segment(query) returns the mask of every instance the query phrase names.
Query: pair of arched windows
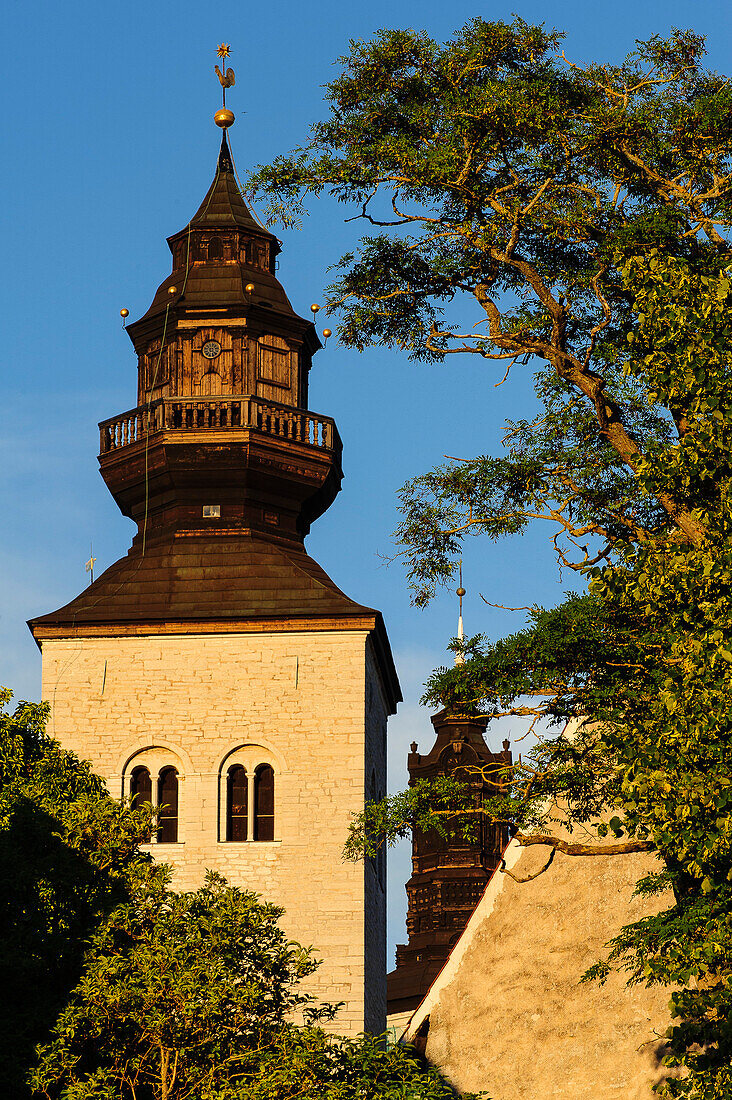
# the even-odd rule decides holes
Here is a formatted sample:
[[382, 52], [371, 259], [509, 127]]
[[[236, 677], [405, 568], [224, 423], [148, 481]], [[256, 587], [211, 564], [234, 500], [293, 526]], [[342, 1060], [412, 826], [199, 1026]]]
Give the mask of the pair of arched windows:
[[[227, 841], [274, 841], [274, 770], [271, 765], [264, 763], [258, 765], [249, 773], [244, 765], [235, 763], [228, 769], [226, 779], [226, 826], [225, 835]], [[179, 801], [178, 797], [179, 779], [176, 768], [169, 765], [161, 768], [157, 776], [155, 792], [153, 778], [149, 769], [141, 765], [132, 770], [130, 778], [130, 795], [133, 806], [151, 802], [159, 806], [157, 837], [157, 843], [176, 843], [178, 839]]]
[[[157, 779], [156, 803], [159, 807], [157, 838], [158, 843], [175, 843], [178, 839], [178, 772], [173, 766], [167, 766], [160, 769]], [[153, 784], [149, 768], [139, 765], [132, 770], [130, 793], [133, 806], [153, 802]]]
[[250, 775], [242, 764], [233, 764], [227, 771], [226, 796], [226, 841], [245, 841], [250, 838], [255, 841], [272, 841], [274, 837], [274, 771], [270, 764], [259, 764]]

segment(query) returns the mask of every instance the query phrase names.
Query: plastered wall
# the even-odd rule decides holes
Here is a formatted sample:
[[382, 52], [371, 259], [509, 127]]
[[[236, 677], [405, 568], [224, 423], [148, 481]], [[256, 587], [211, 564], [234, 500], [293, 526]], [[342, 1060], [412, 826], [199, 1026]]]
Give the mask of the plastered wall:
[[[179, 842], [151, 846], [155, 855], [175, 867], [174, 885], [182, 890], [199, 887], [208, 868], [286, 908], [282, 923], [289, 936], [315, 948], [324, 963], [307, 984], [321, 1000], [346, 1002], [334, 1025], [342, 1033], [384, 1029], [385, 896], [374, 867], [342, 862], [341, 853], [351, 815], [361, 810], [374, 774], [379, 791], [383, 790], [386, 712], [367, 631], [101, 637], [43, 641], [43, 695], [52, 705], [51, 732], [61, 743], [92, 762], [116, 798], [129, 791], [129, 775], [136, 764], [146, 764], [152, 773], [170, 763], [179, 771]], [[225, 841], [225, 767], [238, 760], [271, 763], [275, 771], [275, 841]]]
[[[624, 973], [612, 973], [605, 984], [580, 981], [587, 968], [605, 955], [605, 946], [624, 925], [672, 905], [672, 897], [633, 898], [636, 880], [659, 868], [657, 857], [644, 853], [586, 857], [557, 854], [549, 868], [531, 881], [519, 882], [497, 871], [448, 963], [409, 1024], [408, 1037], [426, 1033], [426, 1055], [460, 1091], [482, 1091], [495, 1100], [653, 1100], [652, 1086], [666, 1079], [663, 1035], [670, 1022], [668, 1007], [671, 990], [665, 987], [626, 986]], [[519, 879], [527, 879], [545, 867], [550, 850], [545, 846], [521, 848], [513, 841], [506, 852], [506, 867]], [[589, 842], [589, 837], [574, 834], [573, 839]]]

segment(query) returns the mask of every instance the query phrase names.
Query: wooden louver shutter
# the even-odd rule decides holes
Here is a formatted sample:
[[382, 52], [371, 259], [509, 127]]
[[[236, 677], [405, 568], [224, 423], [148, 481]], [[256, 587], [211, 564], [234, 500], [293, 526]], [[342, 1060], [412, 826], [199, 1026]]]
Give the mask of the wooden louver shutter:
[[139, 766], [134, 768], [131, 775], [130, 790], [130, 794], [132, 806], [136, 808], [143, 804], [152, 802], [152, 784], [149, 770], [143, 766]]
[[248, 794], [246, 769], [241, 765], [234, 765], [228, 770], [227, 779], [227, 826], [226, 835], [228, 841], [247, 841]]
[[158, 843], [176, 843], [178, 838], [178, 775], [175, 767], [166, 767], [160, 773], [158, 783], [158, 805], [162, 807], [158, 819]]
[[258, 765], [255, 774], [254, 793], [255, 797], [254, 816], [254, 839], [258, 841], [270, 841], [274, 839], [274, 770], [269, 764]]
[[273, 387], [284, 390], [289, 390], [291, 386], [291, 353], [289, 345], [284, 339], [273, 335], [264, 335], [258, 339], [257, 348], [257, 380], [267, 389]]

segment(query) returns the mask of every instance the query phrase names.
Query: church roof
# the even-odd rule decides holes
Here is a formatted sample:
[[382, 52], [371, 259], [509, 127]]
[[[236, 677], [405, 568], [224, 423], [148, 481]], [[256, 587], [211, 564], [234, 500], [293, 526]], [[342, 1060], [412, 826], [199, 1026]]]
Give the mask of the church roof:
[[374, 616], [378, 612], [358, 604], [345, 595], [305, 551], [248, 535], [215, 537], [204, 533], [176, 537], [147, 546], [144, 556], [136, 546], [127, 555], [111, 566], [75, 600], [54, 612], [32, 620], [32, 626], [165, 621], [242, 620], [322, 616], [328, 618]]
[[110, 625], [117, 636], [128, 626], [130, 634], [207, 632], [207, 625], [219, 634], [228, 624], [231, 631], [356, 629], [369, 630], [393, 714], [402, 696], [381, 612], [352, 601], [304, 550], [247, 535], [212, 538], [207, 532], [197, 536], [174, 537], [149, 546], [143, 554], [138, 546], [112, 565], [70, 603], [49, 614], [29, 620], [29, 628], [38, 643], [45, 637], [97, 635]]
[[[304, 333], [315, 349], [320, 346], [312, 322], [296, 314], [281, 284], [266, 264], [243, 261], [236, 263], [202, 259], [196, 248], [196, 238], [235, 230], [244, 231], [251, 240], [260, 242], [272, 259], [280, 252], [280, 240], [255, 219], [240, 192], [227, 139], [224, 132], [214, 178], [197, 211], [187, 225], [167, 239], [174, 256], [174, 270], [161, 282], [147, 311], [137, 320], [127, 325], [127, 331], [139, 353], [152, 328], [159, 327], [169, 310], [171, 323], [180, 315], [208, 308], [225, 309], [247, 316], [258, 314], [282, 321], [299, 333]], [[245, 289], [249, 283], [257, 288], [251, 296]], [[176, 287], [171, 296], [170, 286]]]
[[233, 163], [226, 136], [224, 131], [218, 159], [216, 174], [198, 210], [191, 220], [190, 224], [192, 228], [223, 228], [229, 226], [238, 226], [255, 231], [259, 235], [268, 237], [276, 241], [275, 236], [259, 224], [249, 210], [240, 191], [235, 175]]
[[134, 338], [138, 326], [151, 317], [163, 314], [170, 299], [168, 288], [174, 279], [186, 289], [176, 299], [176, 305], [187, 310], [205, 310], [209, 308], [229, 308], [248, 313], [252, 313], [252, 300], [246, 290], [247, 282], [256, 279], [256, 293], [253, 297], [254, 307], [272, 310], [279, 319], [283, 317], [294, 320], [302, 327], [312, 327], [312, 323], [299, 317], [294, 311], [282, 286], [276, 278], [268, 272], [242, 265], [210, 263], [199, 263], [191, 266], [187, 276], [183, 269], [177, 269], [161, 283], [147, 312], [139, 321], [127, 326], [128, 333]]
[[228, 625], [230, 630], [283, 630], [363, 629], [372, 631], [378, 659], [394, 704], [402, 698], [381, 614], [348, 598], [304, 549], [243, 534], [213, 538], [210, 534], [176, 536], [147, 546], [144, 556], [137, 545], [71, 602], [54, 612], [30, 620], [28, 626], [38, 642], [44, 637], [80, 635], [103, 632], [105, 625], [113, 625], [115, 634], [123, 633], [126, 625], [130, 633], [206, 632], [206, 624], [215, 625], [217, 634]]

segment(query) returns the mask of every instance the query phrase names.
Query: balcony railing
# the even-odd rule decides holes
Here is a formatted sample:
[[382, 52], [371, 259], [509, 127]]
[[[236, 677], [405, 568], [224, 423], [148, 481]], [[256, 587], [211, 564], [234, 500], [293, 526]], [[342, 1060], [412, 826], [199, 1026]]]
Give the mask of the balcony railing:
[[236, 397], [162, 398], [147, 405], [139, 407], [100, 423], [100, 453], [104, 454], [140, 441], [160, 431], [219, 431], [223, 429], [255, 429], [268, 435], [332, 451], [340, 449], [341, 443], [334, 421], [330, 418], [319, 416], [308, 411], [250, 396]]

